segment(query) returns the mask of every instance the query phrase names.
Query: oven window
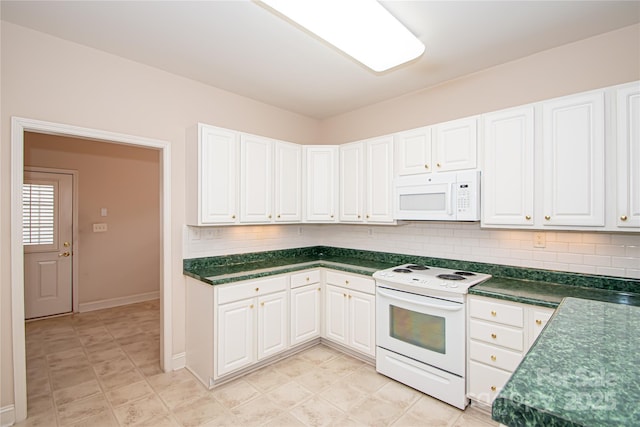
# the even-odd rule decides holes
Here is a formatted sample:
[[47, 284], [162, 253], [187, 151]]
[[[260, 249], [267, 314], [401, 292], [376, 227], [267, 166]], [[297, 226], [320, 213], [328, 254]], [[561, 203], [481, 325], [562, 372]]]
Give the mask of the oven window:
[[445, 354], [445, 318], [428, 314], [413, 311], [403, 308], [390, 305], [390, 335], [394, 338], [422, 348], [440, 353]]

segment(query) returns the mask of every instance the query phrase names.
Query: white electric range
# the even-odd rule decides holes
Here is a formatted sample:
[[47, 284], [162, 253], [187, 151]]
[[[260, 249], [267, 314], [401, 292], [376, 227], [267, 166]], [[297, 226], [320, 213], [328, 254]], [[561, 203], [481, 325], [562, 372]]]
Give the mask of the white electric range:
[[464, 410], [468, 403], [466, 396], [466, 297], [469, 287], [489, 279], [492, 275], [413, 264], [406, 264], [373, 273], [376, 282], [376, 370], [381, 373]]

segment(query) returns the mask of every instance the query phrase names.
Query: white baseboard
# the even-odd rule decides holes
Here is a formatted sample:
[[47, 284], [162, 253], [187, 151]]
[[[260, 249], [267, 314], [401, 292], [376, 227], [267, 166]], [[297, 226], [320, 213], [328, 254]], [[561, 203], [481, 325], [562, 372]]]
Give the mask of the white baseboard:
[[186, 354], [187, 353], [183, 352], [173, 355], [172, 360], [172, 370], [178, 370], [186, 367]]
[[0, 427], [6, 427], [11, 426], [15, 424], [15, 406], [12, 404], [7, 406], [0, 408]]
[[152, 300], [159, 299], [159, 291], [152, 292], [144, 293], [124, 297], [120, 297], [84, 303], [80, 303], [78, 308], [81, 313], [120, 306]]

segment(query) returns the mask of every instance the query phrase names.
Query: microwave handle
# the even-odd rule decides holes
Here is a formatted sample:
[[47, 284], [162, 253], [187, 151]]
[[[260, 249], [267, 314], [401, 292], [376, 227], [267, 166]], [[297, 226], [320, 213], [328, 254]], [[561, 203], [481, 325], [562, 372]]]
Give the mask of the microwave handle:
[[447, 195], [448, 196], [447, 205], [447, 215], [451, 216], [453, 213], [454, 194], [456, 183], [451, 183], [450, 186], [450, 190]]

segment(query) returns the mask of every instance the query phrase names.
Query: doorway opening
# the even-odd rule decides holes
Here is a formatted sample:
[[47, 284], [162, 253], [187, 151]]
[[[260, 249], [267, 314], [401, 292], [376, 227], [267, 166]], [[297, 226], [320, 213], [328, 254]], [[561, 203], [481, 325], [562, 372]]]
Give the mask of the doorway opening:
[[24, 280], [23, 235], [23, 204], [24, 144], [26, 132], [81, 138], [100, 142], [153, 149], [158, 150], [160, 159], [160, 194], [159, 198], [160, 226], [159, 304], [160, 308], [160, 366], [164, 372], [172, 370], [171, 291], [171, 185], [170, 144], [165, 141], [49, 122], [13, 117], [11, 136], [11, 244], [12, 334], [14, 401], [15, 421], [26, 419], [27, 413], [26, 378]]

